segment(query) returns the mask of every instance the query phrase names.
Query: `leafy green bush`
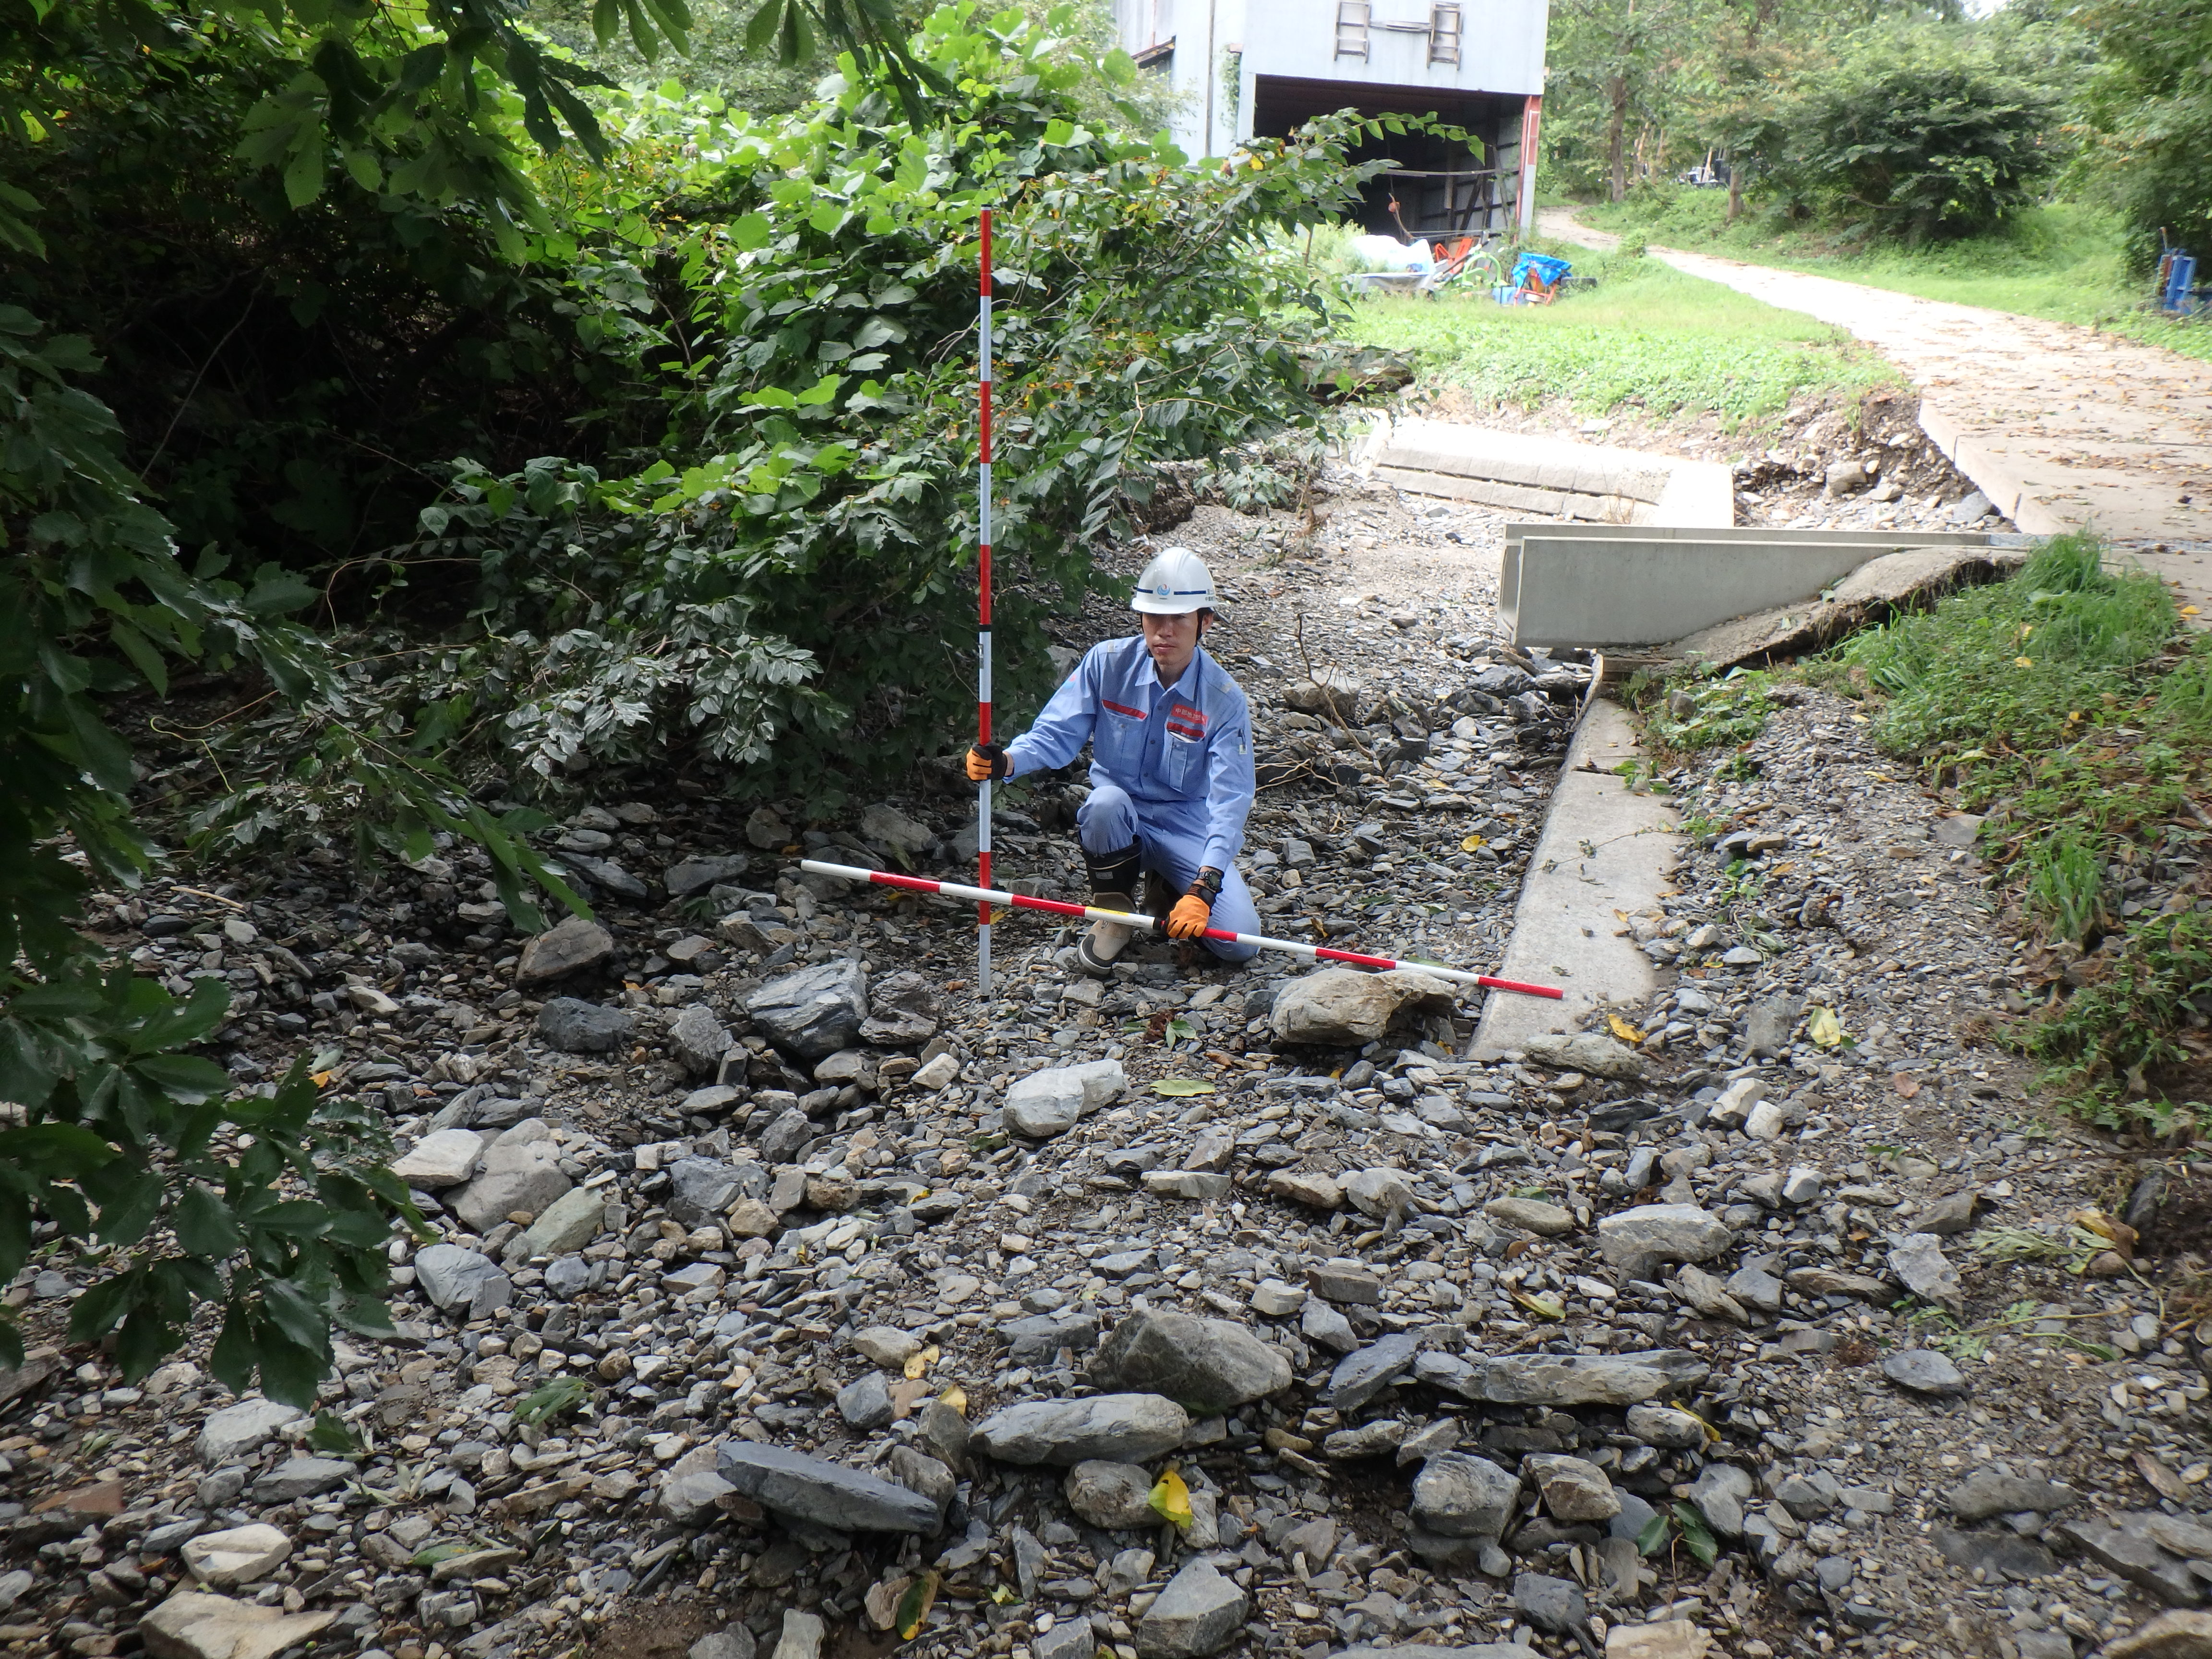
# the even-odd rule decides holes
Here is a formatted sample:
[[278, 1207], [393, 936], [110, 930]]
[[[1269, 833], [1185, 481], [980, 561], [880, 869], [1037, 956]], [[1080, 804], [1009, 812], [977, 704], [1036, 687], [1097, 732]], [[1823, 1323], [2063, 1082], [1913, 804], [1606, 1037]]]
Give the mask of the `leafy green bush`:
[[1809, 75], [1793, 88], [1780, 117], [1768, 126], [1770, 151], [1760, 156], [1761, 186], [1834, 219], [1862, 225], [1874, 234], [1917, 243], [1985, 233], [2028, 203], [2060, 161], [2055, 96], [1946, 32], [1919, 28], [1870, 31], [1831, 68]]
[[[541, 777], [671, 756], [780, 787], [771, 757], [827, 788], [811, 755], [775, 750], [780, 732], [812, 733], [854, 769], [901, 765], [941, 745], [972, 697], [964, 653], [974, 621], [976, 213], [997, 210], [995, 629], [1007, 702], [1042, 692], [1049, 672], [1041, 623], [1093, 582], [1088, 544], [1145, 510], [1160, 462], [1182, 461], [1247, 497], [1284, 496], [1298, 480], [1291, 458], [1359, 366], [1328, 333], [1328, 315], [1288, 232], [1335, 224], [1367, 169], [1346, 163], [1346, 149], [1376, 124], [1336, 117], [1224, 162], [1192, 166], [1160, 144], [1091, 130], [1073, 118], [1080, 70], [1054, 54], [1052, 33], [1011, 12], [983, 26], [967, 6], [941, 9], [915, 40], [915, 60], [961, 88], [927, 132], [900, 131], [885, 88], [858, 74], [790, 117], [760, 120], [669, 91], [625, 94], [609, 112], [628, 144], [592, 216], [659, 225], [646, 280], [663, 317], [640, 357], [661, 360], [666, 424], [653, 459], [623, 476], [550, 457], [507, 476], [466, 465], [404, 560], [480, 562], [483, 635], [453, 678], [479, 681], [489, 738], [517, 742]], [[495, 657], [523, 671], [478, 676]]]

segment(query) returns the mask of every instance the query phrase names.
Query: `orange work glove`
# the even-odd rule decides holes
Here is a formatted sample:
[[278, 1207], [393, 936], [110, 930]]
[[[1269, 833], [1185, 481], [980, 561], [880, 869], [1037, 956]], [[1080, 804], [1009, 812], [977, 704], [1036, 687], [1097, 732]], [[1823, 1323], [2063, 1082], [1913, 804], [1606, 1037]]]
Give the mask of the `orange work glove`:
[[971, 745], [967, 751], [965, 760], [967, 775], [971, 781], [979, 782], [1005, 780], [1012, 776], [1011, 762], [1003, 747], [996, 744]]
[[1210, 906], [1206, 899], [1194, 891], [1179, 899], [1171, 912], [1167, 923], [1167, 931], [1171, 937], [1181, 939], [1197, 939], [1203, 935], [1209, 924]]

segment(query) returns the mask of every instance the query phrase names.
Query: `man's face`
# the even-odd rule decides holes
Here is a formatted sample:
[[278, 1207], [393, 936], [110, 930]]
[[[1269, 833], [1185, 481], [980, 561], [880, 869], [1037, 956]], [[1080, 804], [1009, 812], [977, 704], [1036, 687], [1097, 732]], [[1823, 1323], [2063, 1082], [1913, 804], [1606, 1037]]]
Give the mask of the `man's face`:
[[1189, 665], [1202, 630], [1199, 612], [1174, 615], [1139, 613], [1144, 637], [1163, 684], [1171, 684], [1179, 678]]

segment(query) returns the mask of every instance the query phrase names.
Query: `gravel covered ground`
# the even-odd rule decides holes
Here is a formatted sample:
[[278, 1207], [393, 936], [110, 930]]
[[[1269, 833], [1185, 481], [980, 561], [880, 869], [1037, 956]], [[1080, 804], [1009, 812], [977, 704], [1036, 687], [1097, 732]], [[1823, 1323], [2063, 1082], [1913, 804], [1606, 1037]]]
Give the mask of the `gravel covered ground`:
[[[362, 884], [335, 856], [109, 903], [112, 938], [165, 977], [222, 973], [241, 994], [222, 1054], [244, 1081], [321, 1052], [334, 1088], [379, 1101], [441, 1242], [394, 1245], [400, 1340], [345, 1343], [325, 1402], [358, 1437], [357, 1456], [307, 1455], [307, 1419], [216, 1385], [201, 1346], [134, 1389], [94, 1352], [62, 1347], [0, 1382], [0, 1635], [13, 1652], [267, 1659], [299, 1647], [391, 1656], [876, 1656], [933, 1586], [912, 1653], [1066, 1658], [1455, 1650], [1493, 1642], [1666, 1659], [1832, 1650], [2069, 1659], [2203, 1593], [2212, 1537], [2185, 1522], [2203, 1492], [2196, 1189], [2151, 1156], [2056, 1128], [1990, 1040], [2021, 999], [1958, 824], [1882, 773], [1845, 705], [1806, 695], [1749, 748], [1676, 773], [1674, 793], [1714, 845], [1690, 854], [1663, 914], [1621, 918], [1663, 966], [1661, 1002], [1493, 1066], [1462, 1060], [1474, 1011], [1431, 981], [1223, 969], [1146, 944], [1104, 984], [1062, 966], [1069, 936], [1009, 918], [991, 1001], [974, 997], [971, 922], [960, 908], [800, 874], [797, 856], [955, 872], [972, 797], [933, 762], [933, 787], [816, 824], [765, 810], [743, 823], [680, 795], [580, 806], [557, 839], [599, 909], [519, 949], [465, 848]], [[1479, 968], [1498, 952], [1587, 670], [1508, 653], [1488, 634], [1501, 521], [1344, 486], [1319, 526], [1203, 510], [1176, 534], [1213, 559], [1231, 605], [1218, 652], [1253, 698], [1264, 779], [1244, 865], [1274, 932]], [[1071, 780], [1005, 792], [1001, 876], [1074, 895]], [[50, 1345], [89, 1267], [52, 1256], [7, 1293]], [[2096, 1205], [2142, 1232], [2135, 1267], [2072, 1218]], [[1101, 607], [1069, 649], [1127, 626]]]

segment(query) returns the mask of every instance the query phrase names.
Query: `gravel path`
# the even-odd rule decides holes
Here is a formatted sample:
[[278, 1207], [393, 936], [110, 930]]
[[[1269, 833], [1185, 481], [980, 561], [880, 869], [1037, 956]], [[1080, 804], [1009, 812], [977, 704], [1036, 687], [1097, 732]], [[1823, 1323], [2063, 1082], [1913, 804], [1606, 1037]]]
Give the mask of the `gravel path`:
[[[1679, 250], [1654, 247], [1651, 253], [1677, 269], [1842, 327], [1883, 353], [1921, 389], [1921, 422], [1942, 448], [2024, 531], [2041, 534], [2092, 526], [2212, 614], [2212, 363], [2088, 329]], [[1545, 234], [1606, 249], [1620, 239], [1578, 224], [1571, 210], [1553, 208], [1540, 216]]]
[[[1881, 770], [1844, 705], [1805, 696], [1754, 744], [1670, 780], [1717, 842], [1687, 862], [1664, 912], [1620, 919], [1665, 968], [1660, 1004], [1489, 1066], [1462, 1060], [1474, 1011], [1421, 979], [1224, 969], [1146, 944], [1104, 984], [1066, 971], [1066, 938], [1012, 920], [994, 1000], [974, 1002], [963, 912], [800, 874], [796, 854], [953, 869], [971, 795], [951, 783], [810, 824], [769, 808], [742, 823], [678, 792], [580, 807], [554, 837], [600, 910], [516, 951], [465, 848], [358, 884], [334, 858], [275, 863], [211, 895], [174, 886], [104, 900], [111, 937], [167, 979], [222, 974], [241, 994], [221, 1052], [242, 1080], [273, 1073], [301, 1048], [334, 1052], [331, 1085], [385, 1110], [440, 1243], [394, 1243], [399, 1340], [346, 1339], [323, 1403], [356, 1437], [352, 1455], [307, 1455], [307, 1419], [215, 1384], [202, 1345], [137, 1387], [58, 1334], [88, 1264], [45, 1255], [6, 1292], [46, 1353], [0, 1384], [0, 1639], [19, 1654], [268, 1659], [305, 1644], [374, 1659], [508, 1659], [584, 1649], [605, 1659], [855, 1659], [889, 1652], [900, 1607], [936, 1598], [908, 1653], [1034, 1659], [1250, 1655], [1687, 1659], [1832, 1651], [2069, 1659], [2203, 1593], [2212, 1537], [2187, 1522], [2204, 1492], [2202, 1263], [2167, 1255], [2207, 1211], [2178, 1165], [2157, 1207], [2142, 1166], [2042, 1120], [2019, 1070], [1987, 1045], [2020, 999], [1958, 832]], [[1206, 509], [1176, 533], [1212, 557], [1231, 605], [1220, 650], [1251, 693], [1267, 777], [1245, 865], [1273, 928], [1477, 965], [1499, 944], [1584, 675], [1572, 664], [1514, 659], [1487, 635], [1501, 521], [1344, 482], [1321, 527]], [[1009, 877], [1073, 891], [1066, 785], [1014, 790], [1000, 832]], [[2145, 1234], [2135, 1270], [2069, 1219], [2100, 1201]], [[1127, 623], [1101, 605], [1066, 647]]]

